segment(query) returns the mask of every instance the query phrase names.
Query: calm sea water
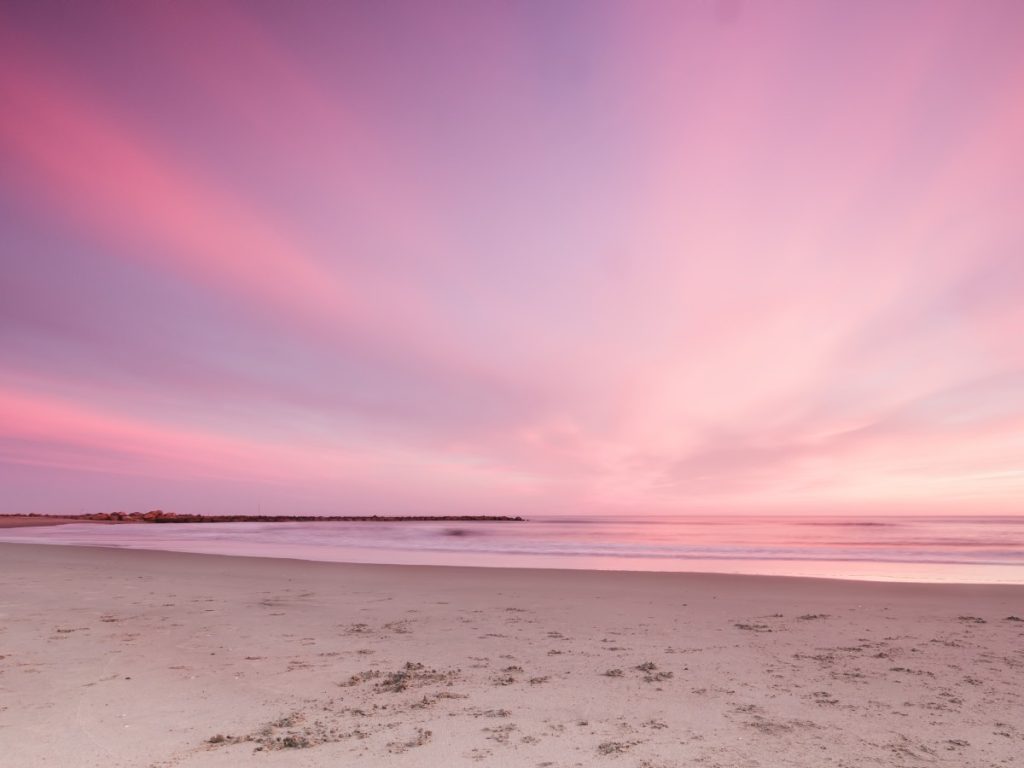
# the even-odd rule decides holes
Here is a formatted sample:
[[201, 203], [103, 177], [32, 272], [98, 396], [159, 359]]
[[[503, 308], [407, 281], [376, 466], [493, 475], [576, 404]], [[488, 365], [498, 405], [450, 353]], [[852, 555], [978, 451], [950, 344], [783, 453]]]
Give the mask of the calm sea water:
[[1, 530], [0, 541], [95, 546], [346, 562], [659, 571], [681, 571], [833, 577], [851, 579], [993, 583], [1024, 583], [1024, 517], [902, 517], [898, 518], [714, 517], [538, 517], [522, 523], [253, 523], [146, 525], [99, 525], [85, 524]]

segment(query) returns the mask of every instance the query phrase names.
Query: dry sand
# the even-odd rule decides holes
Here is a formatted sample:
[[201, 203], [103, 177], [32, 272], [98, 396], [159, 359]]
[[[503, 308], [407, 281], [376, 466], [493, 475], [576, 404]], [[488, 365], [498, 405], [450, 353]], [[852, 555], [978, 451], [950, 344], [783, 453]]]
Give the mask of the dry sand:
[[1024, 621], [1024, 587], [884, 584], [762, 577], [351, 565], [149, 552], [0, 544], [0, 766], [118, 766], [567, 766], [1022, 766], [1024, 760]]

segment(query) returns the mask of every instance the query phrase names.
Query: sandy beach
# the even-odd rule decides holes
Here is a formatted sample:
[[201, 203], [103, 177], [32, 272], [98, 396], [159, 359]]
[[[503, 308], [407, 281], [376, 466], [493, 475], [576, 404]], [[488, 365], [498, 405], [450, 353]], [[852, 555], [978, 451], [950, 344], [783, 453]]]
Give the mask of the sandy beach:
[[333, 766], [338, 765], [667, 766], [1012, 766], [1024, 750], [1024, 620], [1024, 587], [891, 584], [766, 577], [353, 565], [119, 550], [0, 544], [0, 732], [4, 766]]

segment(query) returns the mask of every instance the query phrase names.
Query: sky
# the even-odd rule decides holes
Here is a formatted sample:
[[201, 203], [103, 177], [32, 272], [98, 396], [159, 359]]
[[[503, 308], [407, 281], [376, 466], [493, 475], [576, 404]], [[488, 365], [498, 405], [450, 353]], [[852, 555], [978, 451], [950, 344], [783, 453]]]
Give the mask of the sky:
[[0, 5], [0, 512], [68, 513], [152, 509], [200, 513], [353, 514], [1024, 513], [1024, 25], [1024, 3], [919, 1], [459, 2], [26, 2]]

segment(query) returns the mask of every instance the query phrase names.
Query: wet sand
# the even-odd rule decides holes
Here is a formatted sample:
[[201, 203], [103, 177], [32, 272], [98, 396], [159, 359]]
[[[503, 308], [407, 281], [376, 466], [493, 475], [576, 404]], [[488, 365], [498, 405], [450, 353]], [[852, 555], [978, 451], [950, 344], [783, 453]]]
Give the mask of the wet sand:
[[853, 582], [773, 577], [360, 565], [0, 543], [0, 736], [5, 764], [20, 766], [421, 766], [427, 765], [706, 767], [796, 766], [1017, 766], [1024, 741], [1024, 587]]

